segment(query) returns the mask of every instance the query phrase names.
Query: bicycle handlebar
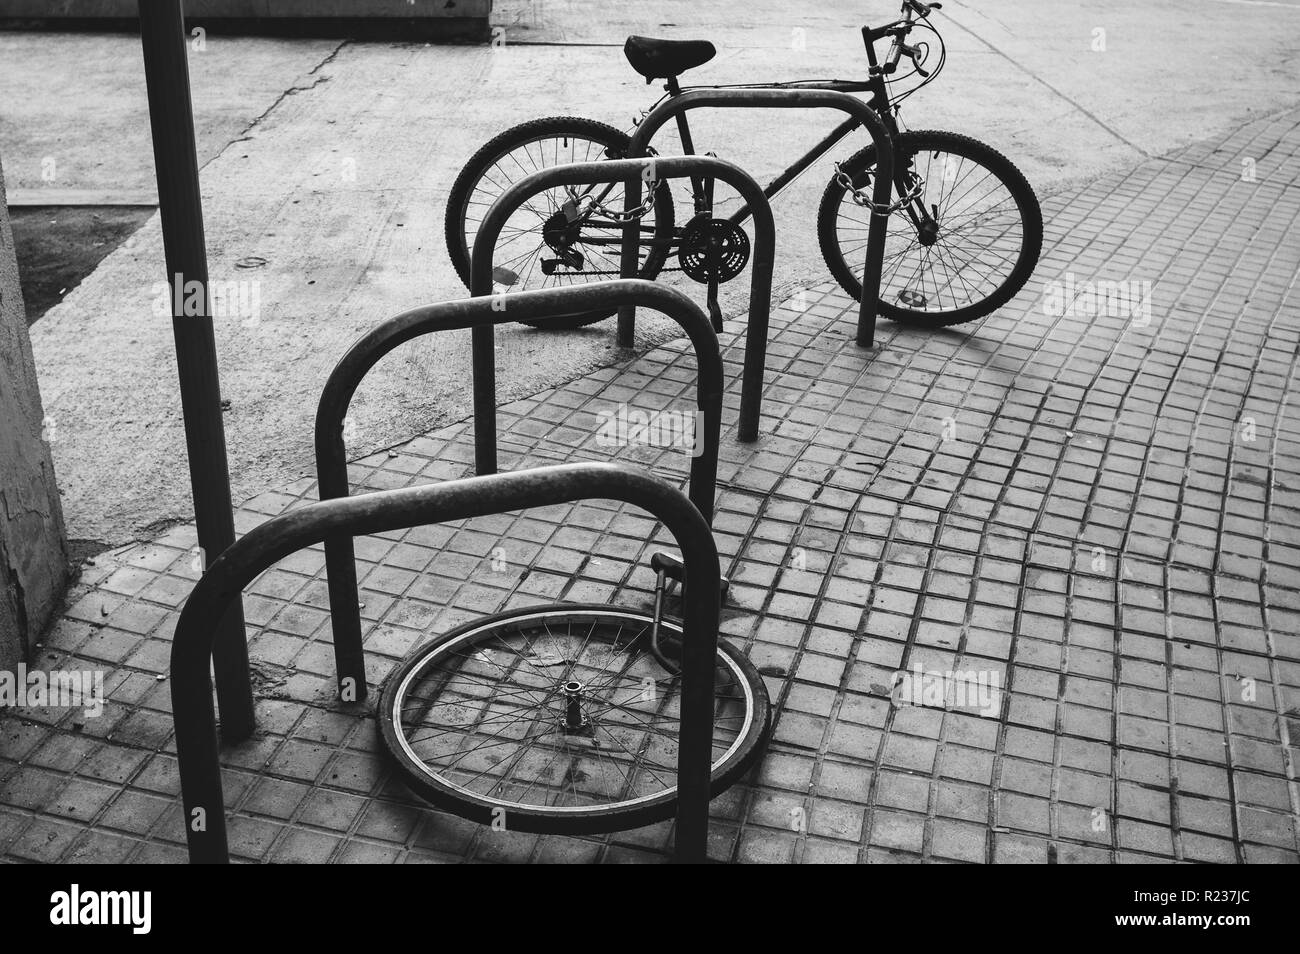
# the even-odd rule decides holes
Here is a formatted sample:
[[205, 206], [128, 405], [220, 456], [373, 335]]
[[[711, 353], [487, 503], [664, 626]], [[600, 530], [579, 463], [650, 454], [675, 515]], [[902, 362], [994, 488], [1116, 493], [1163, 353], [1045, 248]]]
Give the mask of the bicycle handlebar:
[[903, 6], [905, 10], [909, 9], [922, 18], [928, 17], [931, 9], [938, 9], [942, 7], [942, 3], [937, 2], [928, 4], [920, 2], [917, 0], [904, 0]]
[[[904, 52], [911, 58], [918, 73], [923, 77], [928, 77], [931, 73], [922, 67], [919, 48], [903, 42], [903, 38], [910, 32], [914, 23], [913, 15], [923, 19], [928, 18], [932, 10], [942, 8], [942, 3], [937, 2], [928, 4], [915, 0], [903, 0], [902, 8], [903, 18], [878, 28], [863, 27], [862, 32], [870, 66], [885, 75], [894, 73]], [[893, 36], [893, 41], [883, 67], [879, 67], [874, 48], [874, 42], [887, 36]]]

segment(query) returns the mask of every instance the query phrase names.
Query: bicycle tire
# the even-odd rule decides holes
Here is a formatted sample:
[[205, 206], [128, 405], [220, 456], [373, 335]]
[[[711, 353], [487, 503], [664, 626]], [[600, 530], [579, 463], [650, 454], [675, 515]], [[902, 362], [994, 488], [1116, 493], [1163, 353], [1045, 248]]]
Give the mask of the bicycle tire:
[[[437, 771], [416, 750], [416, 743], [407, 739], [403, 715], [427, 704], [418, 695], [427, 672], [442, 673], [434, 664], [441, 660], [454, 659], [455, 670], [449, 669], [443, 687], [462, 681], [448, 712], [459, 720], [455, 726], [434, 723], [443, 736], [466, 726], [481, 735], [483, 725], [491, 725], [507, 742], [488, 742], [486, 748], [529, 739], [514, 765], [521, 765], [537, 740], [556, 733], [549, 696], [539, 706], [530, 724], [552, 728], [516, 739], [510, 735], [510, 727], [483, 697], [479, 687], [486, 674], [507, 673], [503, 660], [519, 669], [519, 683], [513, 683], [503, 707], [522, 709], [530, 702], [530, 681], [546, 681], [523, 668], [541, 669], [526, 659], [538, 643], [526, 641], [526, 633], [572, 621], [592, 627], [576, 659], [545, 664], [564, 668], [553, 680], [560, 686], [576, 675], [598, 626], [640, 627], [640, 634], [623, 646], [628, 647], [648, 633], [652, 618], [645, 613], [591, 604], [554, 604], [512, 610], [462, 625], [420, 647], [403, 661], [385, 682], [377, 712], [381, 740], [411, 791], [435, 806], [471, 820], [516, 831], [558, 834], [591, 834], [631, 829], [673, 817], [676, 803], [676, 784], [652, 795], [613, 805], [522, 805], [469, 787], [475, 783], [451, 778], [456, 773], [466, 774], [464, 757], [477, 753], [481, 760], [468, 762], [471, 769], [480, 765], [484, 746], [464, 752], [457, 748], [438, 756], [449, 760], [445, 770]], [[761, 676], [749, 661], [724, 639], [719, 640], [715, 680], [736, 688], [744, 702], [745, 717], [730, 742], [726, 724], [738, 718], [734, 714], [727, 716], [720, 731], [717, 710], [727, 711], [729, 697], [721, 695], [715, 708], [715, 758], [710, 779], [710, 794], [717, 795], [745, 773], [759, 755], [769, 735], [771, 707]], [[577, 744], [562, 779], [574, 786], [571, 799], [585, 797], [572, 779], [582, 777], [574, 765], [593, 764], [590, 753]], [[499, 788], [517, 791], [521, 782], [511, 777], [509, 767], [503, 777], [487, 779]], [[471, 713], [481, 709], [477, 724], [463, 722], [465, 710]], [[637, 719], [616, 724], [619, 729], [640, 729]], [[660, 624], [680, 636], [680, 625], [665, 619]], [[646, 650], [639, 658], [652, 667], [658, 665]], [[605, 685], [611, 697], [622, 690], [615, 682]], [[523, 639], [524, 652], [508, 643], [508, 638]], [[636, 679], [628, 667], [616, 678]], [[620, 707], [609, 701], [602, 717]], [[485, 771], [492, 771], [508, 760], [507, 755]], [[603, 701], [592, 696], [593, 713]], [[484, 650], [499, 654], [483, 661]], [[469, 647], [485, 645], [484, 649], [473, 653]]]
[[[981, 318], [1006, 304], [1028, 282], [1040, 256], [1043, 233], [1041, 208], [1031, 186], [1012, 162], [994, 148], [962, 134], [933, 130], [920, 130], [903, 133], [895, 141], [895, 162], [930, 152], [945, 152], [971, 160], [994, 176], [1015, 201], [1022, 228], [1021, 247], [1016, 261], [1003, 280], [985, 296], [964, 306], [949, 309], [921, 310], [900, 305], [896, 296], [884, 284], [889, 275], [883, 274], [878, 313], [897, 322], [924, 327], [945, 327]], [[827, 266], [842, 288], [855, 300], [861, 301], [860, 263], [850, 265], [839, 228], [846, 190], [834, 176], [826, 187], [819, 209], [817, 226], [820, 247]], [[865, 173], [875, 166], [875, 146], [866, 146], [840, 166], [859, 189], [867, 180]], [[890, 219], [891, 233], [904, 221], [908, 230], [915, 231], [911, 221], [902, 210], [894, 212]]]

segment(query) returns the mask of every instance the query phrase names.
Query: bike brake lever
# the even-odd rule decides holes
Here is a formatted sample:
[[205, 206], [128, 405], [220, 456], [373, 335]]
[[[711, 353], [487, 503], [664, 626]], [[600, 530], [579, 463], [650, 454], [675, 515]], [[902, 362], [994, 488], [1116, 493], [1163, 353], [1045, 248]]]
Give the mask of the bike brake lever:
[[910, 46], [906, 44], [901, 44], [901, 48], [909, 57], [912, 61], [917, 72], [924, 77], [930, 77], [930, 71], [925, 70], [921, 64], [922, 57], [921, 56], [919, 46]]

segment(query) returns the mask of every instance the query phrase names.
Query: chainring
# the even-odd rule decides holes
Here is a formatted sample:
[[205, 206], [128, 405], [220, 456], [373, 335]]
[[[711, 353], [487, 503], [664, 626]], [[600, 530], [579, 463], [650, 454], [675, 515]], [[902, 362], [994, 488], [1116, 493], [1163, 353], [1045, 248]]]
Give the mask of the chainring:
[[683, 229], [678, 252], [678, 260], [681, 270], [694, 281], [707, 284], [712, 280], [722, 283], [737, 277], [744, 269], [750, 257], [750, 241], [744, 230], [730, 221], [701, 214], [691, 219]]

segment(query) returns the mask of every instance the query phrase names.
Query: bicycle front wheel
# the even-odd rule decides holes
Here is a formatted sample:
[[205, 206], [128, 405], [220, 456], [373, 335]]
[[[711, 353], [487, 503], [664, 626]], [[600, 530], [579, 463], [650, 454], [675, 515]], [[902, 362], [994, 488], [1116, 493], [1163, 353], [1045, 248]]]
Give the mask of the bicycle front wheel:
[[[1042, 244], [1042, 214], [1033, 190], [1018, 169], [998, 151], [967, 136], [941, 131], [914, 131], [901, 134], [894, 142], [895, 199], [914, 193], [913, 199], [890, 216], [880, 284], [879, 314], [897, 321], [931, 328], [953, 325], [985, 316], [1008, 302], [1025, 284], [1036, 265]], [[860, 300], [870, 213], [835, 176], [824, 191], [818, 218], [819, 242], [828, 267], [839, 283], [855, 300]], [[875, 173], [875, 149], [869, 145], [840, 166], [857, 189], [870, 195]]]
[[[620, 277], [622, 228], [593, 215], [571, 223], [563, 210], [571, 199], [592, 194], [607, 208], [620, 212], [625, 208], [622, 182], [592, 187], [554, 187], [536, 195], [510, 216], [500, 233], [493, 256], [495, 293], [562, 286]], [[630, 141], [626, 134], [607, 124], [576, 117], [551, 117], [527, 122], [499, 134], [479, 149], [460, 172], [449, 193], [445, 219], [446, 241], [450, 259], [468, 289], [470, 281], [470, 252], [480, 225], [494, 202], [513, 184], [533, 173], [555, 165], [625, 158]], [[669, 188], [658, 188], [653, 204], [638, 222], [641, 235], [637, 278], [653, 279], [663, 267], [672, 244], [674, 212]], [[570, 328], [597, 322], [614, 312], [609, 310], [526, 323], [539, 327]]]
[[[378, 711], [382, 739], [412, 790], [435, 805], [472, 820], [520, 831], [566, 834], [584, 834], [624, 830], [671, 818], [675, 810], [682, 679], [674, 667], [660, 662], [650, 647], [651, 616], [604, 606], [558, 605], [515, 610], [465, 625], [418, 649], [386, 681]], [[716, 658], [711, 791], [716, 795], [743, 774], [757, 756], [768, 734], [770, 704], [760, 675], [740, 652], [720, 639]], [[660, 627], [680, 641], [681, 627], [665, 619]]]

